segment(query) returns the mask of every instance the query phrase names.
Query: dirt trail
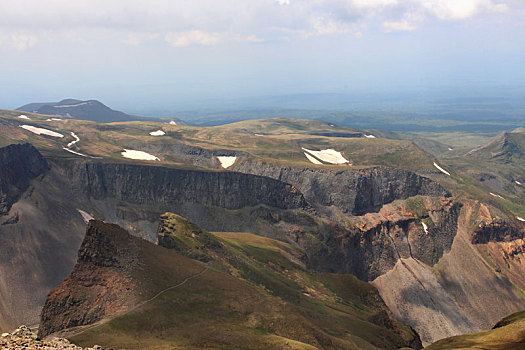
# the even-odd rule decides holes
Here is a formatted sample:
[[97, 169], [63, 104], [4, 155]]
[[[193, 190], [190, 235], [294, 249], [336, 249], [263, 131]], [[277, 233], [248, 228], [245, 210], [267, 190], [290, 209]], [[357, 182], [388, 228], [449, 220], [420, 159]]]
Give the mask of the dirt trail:
[[206, 266], [203, 270], [196, 274], [190, 276], [186, 278], [181, 282], [175, 285], [166, 288], [160, 291], [155, 295], [149, 299], [142, 302], [136, 305], [132, 308], [121, 313], [117, 313], [115, 316], [105, 318], [93, 324], [85, 326], [81, 326], [83, 329], [74, 330], [70, 331], [66, 330], [59, 332], [61, 337], [69, 338], [75, 336], [79, 335], [87, 331], [95, 328], [100, 326], [113, 319], [134, 311], [139, 308], [147, 304], [161, 296], [163, 294], [171, 290], [175, 289], [184, 285], [189, 281], [202, 275], [209, 270], [209, 266]]

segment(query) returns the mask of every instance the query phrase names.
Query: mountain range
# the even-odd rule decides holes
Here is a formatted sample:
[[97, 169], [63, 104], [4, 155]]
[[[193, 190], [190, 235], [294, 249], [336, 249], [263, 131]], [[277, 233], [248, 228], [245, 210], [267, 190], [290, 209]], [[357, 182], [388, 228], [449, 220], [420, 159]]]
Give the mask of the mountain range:
[[[525, 240], [525, 200], [522, 156], [525, 135], [519, 130], [507, 131], [483, 146], [452, 149], [379, 130], [360, 130], [320, 121], [283, 118], [245, 121], [211, 127], [197, 127], [154, 121], [99, 123], [78, 118], [48, 118], [50, 114], [2, 110], [0, 119], [0, 330], [9, 332], [22, 324], [39, 328], [40, 337], [61, 336], [87, 348], [97, 344], [110, 348], [225, 348], [364, 349], [431, 348], [523, 346], [522, 314], [509, 315], [525, 310]], [[37, 110], [50, 107], [35, 105]]]

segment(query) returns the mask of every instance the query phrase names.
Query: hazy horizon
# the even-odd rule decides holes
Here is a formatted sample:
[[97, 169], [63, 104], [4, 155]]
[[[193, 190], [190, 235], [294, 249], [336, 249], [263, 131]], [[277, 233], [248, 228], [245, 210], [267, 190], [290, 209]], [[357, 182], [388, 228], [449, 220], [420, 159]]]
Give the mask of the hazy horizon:
[[306, 94], [337, 94], [366, 100], [366, 96], [378, 96], [379, 100], [395, 100], [399, 103], [426, 103], [429, 99], [486, 97], [501, 98], [507, 90], [515, 101], [525, 97], [525, 71], [521, 65], [525, 60], [525, 5], [522, 1], [452, 0], [399, 1], [395, 0], [306, 0], [255, 0], [247, 2], [197, 0], [191, 3], [180, 1], [51, 1], [19, 0], [0, 2], [0, 9], [4, 19], [0, 25], [0, 60], [1, 108], [15, 108], [27, 103], [54, 101], [66, 98], [98, 99], [114, 108], [136, 113], [230, 107], [252, 101], [252, 108], [260, 107], [255, 100], [273, 97]]

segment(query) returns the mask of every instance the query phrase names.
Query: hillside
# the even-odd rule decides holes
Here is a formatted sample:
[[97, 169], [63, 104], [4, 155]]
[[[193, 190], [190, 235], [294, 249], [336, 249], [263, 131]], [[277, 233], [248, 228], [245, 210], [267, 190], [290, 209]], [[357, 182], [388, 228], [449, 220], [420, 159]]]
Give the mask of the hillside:
[[65, 328], [95, 324], [91, 326], [74, 328], [64, 332], [73, 342], [84, 345], [96, 343], [105, 347], [135, 349], [142, 348], [175, 347], [183, 349], [236, 347], [250, 349], [277, 348], [313, 349], [362, 348], [394, 349], [413, 344], [418, 349], [418, 340], [410, 329], [388, 318], [386, 309], [374, 288], [349, 276], [341, 276], [335, 285], [334, 276], [310, 273], [286, 256], [295, 249], [284, 243], [258, 239], [250, 235], [222, 238], [201, 229], [179, 216], [167, 213], [163, 218], [160, 232], [178, 241], [177, 252], [194, 254], [197, 248], [204, 254], [208, 248], [215, 256], [206, 264], [184, 257], [172, 249], [166, 249], [133, 237], [117, 226], [91, 220], [79, 253], [79, 259], [70, 276], [50, 294], [43, 309], [40, 336]]
[[[249, 233], [289, 243], [302, 253], [293, 259], [311, 273], [353, 275], [374, 285], [395, 319], [415, 328], [425, 345], [446, 337], [487, 329], [504, 316], [525, 308], [523, 270], [525, 204], [515, 182], [506, 193], [493, 188], [497, 183], [479, 176], [512, 166], [503, 164], [488, 168], [485, 161], [456, 150], [438, 160], [410, 141], [382, 137], [381, 133], [372, 132], [376, 138], [348, 136], [356, 131], [325, 123], [282, 119], [244, 122], [217, 127], [201, 128], [157, 122], [128, 122], [103, 124], [75, 119], [55, 120], [41, 114], [0, 111], [0, 146], [30, 142], [45, 159], [50, 169], [35, 177], [29, 177], [16, 196], [10, 196], [11, 208], [0, 219], [2, 251], [0, 288], [4, 299], [0, 306], [0, 326], [9, 331], [21, 324], [35, 324], [48, 291], [66, 277], [73, 266], [85, 229], [85, 221], [91, 217], [120, 225], [135, 236], [157, 243], [157, 231], [164, 212], [171, 212], [186, 218], [219, 237]], [[205, 241], [185, 239], [175, 244], [178, 252], [203, 262], [217, 261]], [[254, 276], [267, 276], [273, 265], [264, 265]], [[230, 271], [231, 261], [220, 259], [224, 271]], [[246, 255], [253, 260], [258, 250], [251, 250]], [[332, 130], [330, 136], [314, 135]], [[245, 276], [250, 283], [261, 284]]]
[[43, 103], [31, 103], [17, 108], [17, 110], [22, 111], [60, 117], [61, 118], [69, 118], [87, 120], [103, 123], [135, 120], [138, 118], [125, 113], [111, 109], [97, 100], [89, 100], [85, 101], [73, 99], [65, 99], [59, 102]]
[[426, 349], [430, 350], [461, 349], [484, 349], [491, 350], [500, 349], [517, 350], [525, 348], [525, 335], [523, 331], [525, 328], [525, 312], [519, 312], [505, 318], [496, 324], [493, 329], [474, 334], [470, 334], [444, 339], [430, 346]]

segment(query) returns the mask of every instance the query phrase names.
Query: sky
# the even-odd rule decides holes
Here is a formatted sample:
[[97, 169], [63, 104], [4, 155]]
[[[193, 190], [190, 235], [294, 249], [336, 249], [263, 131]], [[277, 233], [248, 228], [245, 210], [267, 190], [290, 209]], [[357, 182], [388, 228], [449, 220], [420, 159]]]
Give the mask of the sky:
[[14, 108], [29, 102], [57, 101], [64, 98], [97, 99], [113, 107], [135, 111], [158, 109], [192, 108], [206, 101], [224, 101], [261, 96], [328, 93], [356, 95], [367, 93], [395, 94], [404, 91], [448, 92], [452, 97], [459, 93], [475, 95], [480, 89], [488, 94], [510, 88], [525, 94], [525, 1], [468, 0], [147, 0], [0, 0], [0, 108]]

